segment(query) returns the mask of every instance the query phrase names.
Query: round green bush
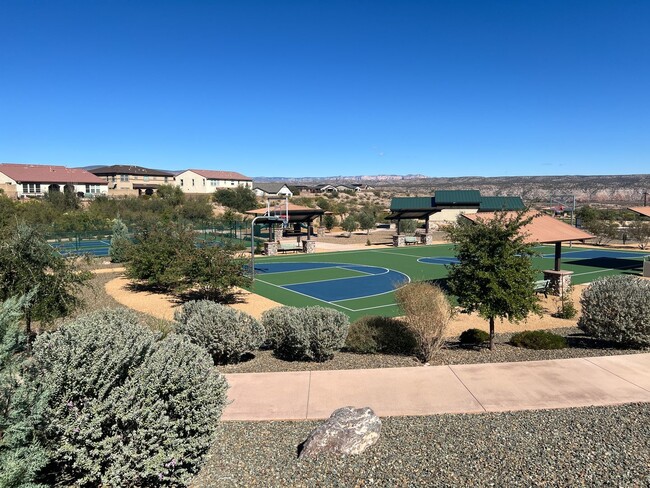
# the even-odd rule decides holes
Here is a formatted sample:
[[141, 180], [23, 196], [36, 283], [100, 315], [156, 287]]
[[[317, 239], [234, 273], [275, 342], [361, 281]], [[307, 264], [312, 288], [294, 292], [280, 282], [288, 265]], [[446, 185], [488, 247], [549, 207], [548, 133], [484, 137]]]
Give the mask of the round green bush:
[[208, 449], [214, 440], [215, 428], [226, 402], [227, 382], [214, 369], [211, 359], [204, 349], [190, 342], [183, 336], [173, 334], [164, 339], [139, 324], [136, 314], [122, 310], [102, 310], [63, 325], [58, 331], [41, 335], [34, 343], [32, 361], [24, 372], [22, 384], [16, 393], [11, 414], [12, 426], [30, 426], [31, 431], [17, 437], [10, 426], [5, 433], [13, 439], [22, 438], [11, 447], [17, 450], [43, 445], [50, 459], [40, 479], [55, 476], [57, 485], [94, 486], [183, 486], [196, 474]]
[[345, 344], [347, 351], [363, 354], [373, 354], [380, 353], [409, 355], [413, 353], [417, 344], [415, 338], [402, 321], [393, 318], [377, 316], [367, 316], [359, 319], [350, 325]]
[[490, 337], [488, 333], [480, 329], [475, 328], [471, 328], [462, 332], [459, 338], [460, 344], [467, 346], [477, 346], [488, 341]]
[[619, 343], [630, 347], [650, 347], [650, 281], [630, 276], [620, 275], [598, 279], [583, 291], [581, 298], [582, 314], [577, 325], [590, 336]]
[[262, 317], [262, 322], [267, 332], [268, 345], [273, 348], [278, 357], [290, 360], [303, 360], [324, 361], [329, 359], [344, 346], [349, 326], [349, 318], [345, 314], [329, 308], [319, 307], [307, 307], [303, 308], [291, 307], [281, 307], [265, 312]]
[[514, 334], [511, 338], [510, 343], [515, 346], [529, 349], [540, 350], [562, 349], [567, 347], [567, 340], [562, 336], [544, 331], [525, 331]]
[[237, 362], [246, 353], [256, 350], [264, 342], [266, 334], [264, 329], [257, 320], [247, 314], [227, 306], [206, 300], [186, 302], [181, 309], [176, 311], [174, 317], [177, 322], [176, 331], [189, 337], [191, 341], [205, 348], [217, 363]]

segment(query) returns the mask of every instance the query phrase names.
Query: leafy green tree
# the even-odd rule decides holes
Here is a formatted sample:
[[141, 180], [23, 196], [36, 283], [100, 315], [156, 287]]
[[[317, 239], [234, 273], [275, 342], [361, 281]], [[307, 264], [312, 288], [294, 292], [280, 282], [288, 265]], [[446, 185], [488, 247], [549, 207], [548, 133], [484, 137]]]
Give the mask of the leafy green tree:
[[24, 308], [24, 316], [27, 334], [32, 339], [32, 320], [48, 322], [56, 318], [64, 317], [81, 304], [78, 294], [83, 285], [91, 276], [89, 272], [77, 271], [73, 263], [62, 256], [52, 248], [34, 228], [22, 223], [18, 223], [5, 231], [0, 238], [0, 301], [15, 296], [23, 296], [36, 289], [34, 296]]
[[399, 225], [399, 229], [400, 233], [409, 234], [410, 234], [414, 233], [417, 228], [418, 222], [417, 224], [417, 220], [411, 219], [407, 219], [405, 220], [400, 220]]
[[244, 274], [245, 260], [235, 258], [231, 250], [218, 247], [204, 247], [196, 249], [189, 260], [185, 271], [188, 285], [196, 289], [201, 296], [210, 300], [223, 302], [231, 301], [233, 287], [246, 287], [251, 284], [250, 278]]
[[185, 200], [185, 195], [182, 190], [179, 186], [173, 185], [167, 184], [169, 185], [160, 185], [157, 191], [156, 195], [162, 200], [168, 203], [174, 207], [181, 205]]
[[505, 213], [498, 213], [495, 218], [487, 220], [480, 219], [475, 222], [459, 217], [458, 222], [446, 228], [451, 242], [455, 244], [458, 263], [449, 265], [448, 285], [451, 292], [457, 296], [459, 305], [469, 312], [476, 312], [490, 323], [490, 349], [494, 349], [495, 318], [506, 319], [511, 322], [517, 322], [526, 318], [530, 312], [540, 313], [540, 307], [534, 290], [535, 272], [531, 258], [535, 255], [534, 244], [526, 242], [521, 229], [532, 220], [521, 211], [514, 217], [510, 217]]
[[324, 197], [320, 197], [316, 199], [316, 205], [323, 210], [327, 211], [331, 211], [334, 204]]
[[372, 213], [367, 211], [362, 210], [357, 216], [358, 223], [361, 229], [366, 231], [368, 235], [372, 229], [376, 226], [377, 220], [376, 216]]
[[131, 244], [128, 233], [128, 228], [118, 216], [113, 222], [111, 239], [110, 243], [109, 254], [111, 261], [119, 263], [124, 261], [126, 258], [128, 248]]
[[171, 291], [182, 288], [185, 283], [185, 271], [188, 261], [196, 249], [195, 244], [194, 234], [188, 227], [173, 223], [157, 223], [151, 226], [147, 226], [135, 234], [133, 245], [129, 246], [127, 254], [126, 271], [127, 277], [140, 281], [150, 287], [167, 291]]
[[14, 220], [17, 213], [17, 202], [14, 200], [9, 198], [3, 194], [0, 194], [0, 230], [6, 227]]
[[75, 210], [80, 208], [80, 200], [74, 191], [65, 190], [63, 191], [50, 191], [45, 194], [43, 200], [49, 203], [58, 210], [63, 211]]
[[233, 189], [222, 189], [216, 190], [213, 196], [214, 201], [226, 207], [242, 213], [255, 208], [258, 206], [256, 195], [250, 188], [242, 186], [238, 186]]
[[213, 217], [212, 207], [208, 199], [203, 196], [196, 196], [198, 197], [187, 198], [183, 204], [179, 208], [179, 215], [182, 219], [196, 222], [199, 221], [205, 222], [211, 220]]
[[341, 223], [341, 227], [345, 232], [349, 232], [349, 233], [353, 232], [357, 229], [359, 225], [356, 219], [353, 215], [348, 215]]
[[323, 221], [325, 228], [329, 231], [331, 231], [337, 224], [337, 218], [332, 214], [326, 214]]

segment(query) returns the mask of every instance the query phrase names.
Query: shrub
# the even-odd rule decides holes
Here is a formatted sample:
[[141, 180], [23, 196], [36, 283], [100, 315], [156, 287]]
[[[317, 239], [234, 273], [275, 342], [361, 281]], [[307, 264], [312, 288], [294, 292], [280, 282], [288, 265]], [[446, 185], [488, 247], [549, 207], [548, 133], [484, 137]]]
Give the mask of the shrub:
[[552, 315], [557, 318], [567, 319], [571, 319], [575, 318], [578, 312], [574, 304], [572, 296], [573, 292], [573, 285], [569, 285], [563, 292], [561, 296], [556, 299], [557, 311]]
[[47, 475], [56, 477], [56, 483], [62, 485], [99, 486], [130, 486], [183, 485], [195, 474], [212, 441], [215, 427], [225, 403], [227, 385], [224, 378], [214, 371], [211, 360], [205, 351], [182, 336], [173, 334], [160, 341], [157, 335], [138, 324], [136, 314], [123, 310], [103, 310], [63, 325], [57, 332], [44, 334], [35, 341], [30, 366], [24, 370], [23, 382], [12, 399], [11, 423], [2, 440], [9, 446], [9, 454], [44, 447], [50, 459], [39, 479], [45, 481]]
[[453, 316], [453, 310], [446, 295], [439, 286], [424, 282], [408, 283], [396, 291], [396, 299], [405, 316], [404, 318], [406, 326], [416, 339], [418, 356], [425, 361], [429, 361], [440, 348], [444, 342], [445, 333]]
[[176, 311], [174, 317], [177, 322], [176, 331], [189, 337], [192, 342], [205, 348], [210, 354], [216, 363], [237, 362], [243, 354], [257, 349], [265, 340], [265, 330], [256, 319], [247, 314], [217, 303], [203, 300], [205, 301], [193, 301], [185, 303], [181, 309]]
[[131, 243], [128, 234], [128, 228], [119, 217], [114, 220], [112, 228], [112, 234], [110, 242], [109, 255], [112, 262], [120, 263], [125, 261], [127, 256], [128, 247]]
[[544, 331], [525, 331], [514, 334], [511, 338], [510, 343], [514, 346], [537, 350], [562, 349], [567, 347], [567, 342], [565, 338], [559, 335]]
[[614, 341], [626, 345], [636, 347], [650, 347], [650, 282], [635, 277], [620, 275], [603, 278], [595, 281], [584, 290], [580, 300], [582, 307], [582, 314], [577, 325], [588, 334], [596, 338]]
[[268, 343], [275, 351], [279, 357], [291, 360], [305, 360], [324, 361], [331, 358], [335, 351], [344, 346], [349, 326], [349, 318], [344, 314], [332, 309], [321, 307], [307, 307], [303, 308], [291, 307], [280, 307], [265, 312], [262, 317], [262, 322], [267, 332]]
[[461, 344], [467, 346], [477, 346], [489, 341], [490, 337], [489, 333], [477, 328], [471, 328], [462, 332], [459, 339]]
[[350, 325], [348, 334], [345, 343], [346, 349], [352, 352], [364, 354], [386, 353], [391, 354], [412, 354], [417, 344], [412, 334], [402, 321], [392, 318], [377, 316], [369, 316], [359, 319]]

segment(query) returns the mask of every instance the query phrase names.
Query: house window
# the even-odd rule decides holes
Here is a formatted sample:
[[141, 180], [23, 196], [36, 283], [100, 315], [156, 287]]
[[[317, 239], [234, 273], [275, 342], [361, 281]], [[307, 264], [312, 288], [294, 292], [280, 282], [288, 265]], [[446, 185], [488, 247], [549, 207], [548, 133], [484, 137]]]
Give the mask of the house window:
[[128, 182], [129, 180], [129, 175], [127, 174], [122, 174], [124, 175], [120, 175], [120, 181], [123, 182]]
[[203, 186], [206, 186], [206, 181], [207, 180], [203, 179]]
[[28, 194], [40, 194], [41, 192], [41, 187], [40, 183], [23, 183], [23, 193]]
[[144, 177], [143, 175], [143, 180], [145, 181], [149, 181], [149, 177], [150, 176], [146, 175]]
[[167, 183], [168, 182], [168, 178], [166, 175], [164, 178], [164, 182]]
[[235, 181], [231, 181], [231, 186], [234, 186], [235, 185]]
[[183, 179], [180, 179], [180, 185], [182, 188], [183, 184]]
[[210, 182], [211, 186], [217, 186], [217, 180], [213, 179], [211, 179]]
[[111, 177], [112, 181], [112, 182], [116, 182], [116, 175], [114, 175]]
[[100, 185], [96, 184], [87, 184], [85, 185], [86, 189], [86, 194], [96, 194], [100, 193]]
[[192, 186], [195, 186], [195, 180], [194, 179], [190, 180], [192, 181]]

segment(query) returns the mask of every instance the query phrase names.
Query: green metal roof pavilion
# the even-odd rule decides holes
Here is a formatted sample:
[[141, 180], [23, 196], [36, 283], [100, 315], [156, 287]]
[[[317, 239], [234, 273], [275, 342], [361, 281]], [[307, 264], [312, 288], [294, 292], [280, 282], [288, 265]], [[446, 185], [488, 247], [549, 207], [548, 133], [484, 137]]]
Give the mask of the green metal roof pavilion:
[[390, 213], [385, 220], [422, 219], [426, 219], [431, 215], [445, 209], [471, 209], [478, 208], [478, 212], [496, 211], [500, 210], [509, 211], [522, 210], [526, 207], [520, 197], [506, 196], [482, 196], [478, 190], [437, 190], [433, 197], [396, 197], [391, 200]]

